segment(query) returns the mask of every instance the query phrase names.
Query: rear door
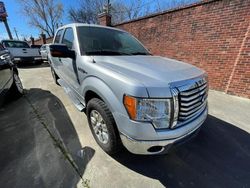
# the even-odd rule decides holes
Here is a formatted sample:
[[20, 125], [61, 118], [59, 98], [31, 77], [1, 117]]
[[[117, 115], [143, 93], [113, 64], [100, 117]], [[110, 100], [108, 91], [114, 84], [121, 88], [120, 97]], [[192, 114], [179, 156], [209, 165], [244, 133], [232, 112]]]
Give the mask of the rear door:
[[[76, 59], [66, 58], [61, 58], [61, 61], [63, 65], [63, 73], [65, 76], [65, 81], [66, 81], [72, 86], [77, 90], [79, 87], [79, 82], [77, 66]], [[73, 28], [69, 27], [65, 29], [63, 37], [61, 43], [66, 45], [70, 50], [74, 50], [75, 52], [75, 38]]]

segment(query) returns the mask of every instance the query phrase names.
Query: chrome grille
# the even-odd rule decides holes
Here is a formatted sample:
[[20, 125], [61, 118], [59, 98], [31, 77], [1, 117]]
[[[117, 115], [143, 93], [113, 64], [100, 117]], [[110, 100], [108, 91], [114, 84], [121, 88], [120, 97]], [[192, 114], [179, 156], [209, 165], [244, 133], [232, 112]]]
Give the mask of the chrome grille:
[[202, 112], [206, 107], [207, 103], [208, 89], [208, 85], [205, 79], [201, 79], [194, 84], [188, 87], [181, 90], [180, 89], [179, 98], [179, 115], [178, 120], [181, 122], [188, 120]]

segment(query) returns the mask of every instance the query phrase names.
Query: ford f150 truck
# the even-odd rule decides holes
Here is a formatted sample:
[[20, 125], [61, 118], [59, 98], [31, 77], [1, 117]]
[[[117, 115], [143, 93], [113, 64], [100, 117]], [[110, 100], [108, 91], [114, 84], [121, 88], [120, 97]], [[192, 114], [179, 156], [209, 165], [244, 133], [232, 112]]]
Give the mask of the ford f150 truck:
[[26, 63], [41, 62], [42, 59], [38, 48], [31, 48], [28, 43], [24, 41], [14, 40], [3, 40], [2, 43], [3, 46], [9, 51], [13, 58], [13, 61], [16, 63]]
[[135, 154], [161, 154], [166, 152], [173, 144], [185, 141], [197, 132], [207, 117], [207, 106], [208, 82], [206, 73], [202, 70], [192, 65], [179, 61], [165, 57], [153, 56], [137, 39], [127, 32], [114, 28], [94, 25], [82, 24], [69, 24], [58, 29], [53, 44], [50, 45], [51, 65], [52, 76], [57, 84], [59, 83], [70, 97], [77, 108], [82, 112], [86, 107], [86, 113], [91, 131], [95, 139], [102, 149], [108, 153], [112, 154], [120, 149], [122, 144], [131, 152]]

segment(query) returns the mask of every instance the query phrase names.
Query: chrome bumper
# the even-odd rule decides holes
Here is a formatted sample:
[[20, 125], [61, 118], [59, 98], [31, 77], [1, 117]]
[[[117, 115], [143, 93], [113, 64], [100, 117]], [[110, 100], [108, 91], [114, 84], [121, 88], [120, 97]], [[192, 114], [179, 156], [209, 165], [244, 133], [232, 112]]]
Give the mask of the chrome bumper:
[[[146, 141], [138, 140], [132, 138], [122, 133], [120, 133], [120, 137], [124, 146], [128, 149], [127, 150], [131, 152], [131, 153], [145, 155], [152, 155], [165, 153], [169, 150], [172, 145], [181, 142], [183, 142], [197, 133], [199, 129], [204, 122], [206, 118], [203, 118], [195, 128], [182, 136], [173, 139], [159, 140]], [[206, 113], [207, 116], [207, 109], [202, 113]], [[189, 126], [187, 125], [186, 125], [184, 126]]]

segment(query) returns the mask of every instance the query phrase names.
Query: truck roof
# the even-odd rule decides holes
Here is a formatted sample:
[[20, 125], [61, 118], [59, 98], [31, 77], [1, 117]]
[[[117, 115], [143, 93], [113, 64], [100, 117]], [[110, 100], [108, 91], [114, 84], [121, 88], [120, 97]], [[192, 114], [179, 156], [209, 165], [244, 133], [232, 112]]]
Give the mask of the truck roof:
[[126, 31], [112, 27], [105, 26], [94, 24], [80, 23], [70, 23], [72, 24], [67, 24], [58, 28], [57, 30], [63, 29], [67, 27], [77, 27], [81, 26], [88, 27], [96, 27], [109, 29], [114, 30], [123, 31], [121, 32], [126, 32]]

